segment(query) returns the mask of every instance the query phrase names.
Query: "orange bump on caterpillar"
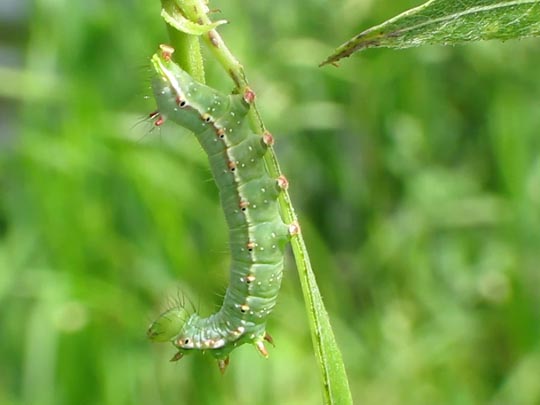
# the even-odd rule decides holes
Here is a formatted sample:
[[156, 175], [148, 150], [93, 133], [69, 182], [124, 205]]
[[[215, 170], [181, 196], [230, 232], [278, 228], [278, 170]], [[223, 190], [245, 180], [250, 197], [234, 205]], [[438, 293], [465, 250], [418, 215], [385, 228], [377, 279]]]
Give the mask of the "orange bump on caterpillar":
[[246, 103], [251, 104], [253, 103], [256, 97], [255, 93], [252, 89], [248, 87], [244, 92], [243, 98]]
[[150, 119], [155, 119], [154, 124], [156, 126], [161, 126], [165, 121], [164, 117], [161, 115], [160, 115], [158, 111], [156, 111], [149, 114], [149, 116]]
[[296, 236], [296, 235], [300, 234], [301, 230], [299, 223], [296, 221], [294, 222], [292, 222], [288, 227], [289, 234], [292, 236]]
[[164, 44], [160, 44], [159, 46], [161, 50], [162, 54], [162, 56], [166, 61], [170, 61], [172, 59], [172, 55], [174, 52], [175, 51], [174, 48], [168, 45]]
[[277, 183], [279, 188], [283, 190], [287, 190], [289, 185], [289, 183], [286, 177], [282, 175], [277, 178]]
[[262, 136], [263, 143], [267, 146], [269, 147], [274, 145], [274, 138], [272, 134], [270, 132], [266, 131], [265, 131]]

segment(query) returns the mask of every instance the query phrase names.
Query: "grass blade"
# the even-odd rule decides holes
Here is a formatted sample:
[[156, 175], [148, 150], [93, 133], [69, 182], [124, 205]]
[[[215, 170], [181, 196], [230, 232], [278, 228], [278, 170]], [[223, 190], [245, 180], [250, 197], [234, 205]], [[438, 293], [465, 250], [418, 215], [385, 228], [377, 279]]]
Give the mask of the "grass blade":
[[352, 398], [341, 353], [336, 341], [330, 322], [329, 317], [324, 305], [310, 262], [304, 242], [302, 238], [293, 238], [292, 244], [309, 320], [313, 343], [323, 382], [323, 392], [325, 404], [345, 405], [352, 404]]

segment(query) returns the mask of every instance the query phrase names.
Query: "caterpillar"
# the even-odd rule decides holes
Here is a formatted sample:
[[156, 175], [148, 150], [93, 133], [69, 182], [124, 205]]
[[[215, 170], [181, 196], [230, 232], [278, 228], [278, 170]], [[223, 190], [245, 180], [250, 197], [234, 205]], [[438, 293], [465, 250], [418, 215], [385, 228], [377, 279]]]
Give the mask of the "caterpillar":
[[294, 231], [294, 226], [286, 226], [280, 214], [277, 198], [289, 184], [284, 177], [271, 178], [262, 158], [273, 143], [273, 136], [267, 132], [261, 136], [250, 131], [244, 119], [248, 113], [255, 94], [250, 89], [241, 94], [226, 95], [195, 80], [170, 59], [174, 49], [162, 44], [159, 51], [150, 58], [154, 75], [152, 86], [157, 105], [157, 112], [150, 114], [158, 127], [168, 119], [193, 132], [207, 155], [228, 226], [231, 252], [230, 279], [221, 308], [214, 314], [204, 318], [195, 313], [189, 313], [182, 305], [163, 312], [150, 326], [147, 333], [150, 340], [160, 342], [172, 342], [177, 351], [171, 361], [177, 361], [185, 355], [194, 351], [209, 352], [217, 361], [222, 373], [228, 365], [230, 352], [238, 346], [248, 343], [253, 344], [264, 357], [269, 357], [264, 341], [274, 344], [272, 338], [266, 331], [266, 321], [275, 305], [283, 274], [284, 249]]

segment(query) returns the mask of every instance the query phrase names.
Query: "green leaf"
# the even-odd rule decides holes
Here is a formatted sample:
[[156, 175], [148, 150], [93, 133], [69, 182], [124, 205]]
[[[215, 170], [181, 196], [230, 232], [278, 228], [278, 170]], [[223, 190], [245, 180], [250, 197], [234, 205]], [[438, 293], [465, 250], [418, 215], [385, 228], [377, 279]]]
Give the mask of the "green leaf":
[[341, 353], [333, 332], [328, 314], [325, 308], [311, 265], [306, 247], [302, 238], [298, 237], [291, 241], [304, 297], [310, 328], [317, 361], [321, 374], [324, 401], [325, 405], [352, 405], [352, 399], [347, 376]]
[[536, 36], [540, 35], [540, 0], [431, 0], [420, 6], [409, 10], [377, 26], [371, 28], [359, 34], [336, 49], [337, 50], [320, 65], [333, 63], [356, 52], [367, 48], [378, 47], [403, 48], [418, 46], [428, 44], [442, 44], [447, 45], [480, 40], [497, 39], [504, 40]]

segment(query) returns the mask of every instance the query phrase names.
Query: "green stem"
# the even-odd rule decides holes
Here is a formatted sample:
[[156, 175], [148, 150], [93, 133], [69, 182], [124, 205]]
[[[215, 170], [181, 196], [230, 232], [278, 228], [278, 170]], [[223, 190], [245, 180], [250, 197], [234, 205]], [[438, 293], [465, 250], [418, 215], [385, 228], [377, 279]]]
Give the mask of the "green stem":
[[[174, 46], [176, 51], [173, 55], [174, 61], [193, 77], [196, 80], [202, 83], [205, 83], [205, 78], [204, 65], [200, 47], [199, 37], [184, 33], [167, 24], [167, 29], [171, 42]], [[174, 10], [180, 12], [179, 6], [175, 0], [161, 0], [162, 8], [172, 14]]]

